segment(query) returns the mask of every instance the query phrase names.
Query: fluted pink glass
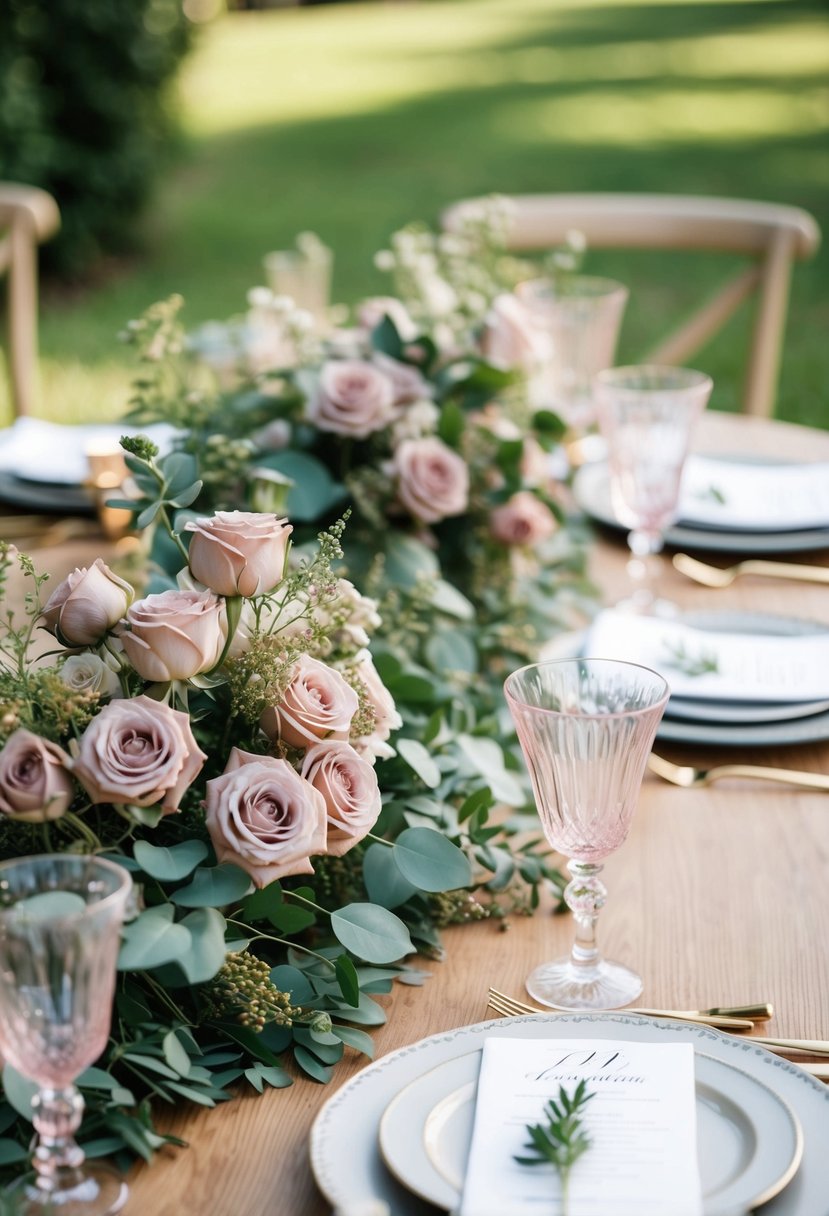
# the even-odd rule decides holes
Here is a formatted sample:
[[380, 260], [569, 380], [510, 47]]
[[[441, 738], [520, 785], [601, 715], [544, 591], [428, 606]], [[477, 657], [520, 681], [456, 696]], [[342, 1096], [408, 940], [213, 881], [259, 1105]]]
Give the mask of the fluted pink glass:
[[127, 1187], [118, 1175], [99, 1163], [87, 1164], [74, 1136], [82, 1118], [83, 1100], [73, 1082], [98, 1058], [106, 1045], [110, 1024], [120, 930], [132, 882], [126, 870], [105, 859], [69, 854], [26, 857], [0, 865], [0, 1053], [9, 1064], [40, 1087], [33, 1101], [33, 1124], [39, 1136], [33, 1159], [34, 1176], [22, 1179], [15, 1193], [15, 1212], [27, 1215], [61, 1213], [65, 1216], [96, 1216], [121, 1211], [127, 1199]]
[[612, 1009], [630, 1003], [642, 992], [642, 979], [627, 967], [601, 958], [596, 942], [596, 923], [607, 892], [599, 877], [604, 859], [622, 845], [628, 835], [650, 749], [669, 696], [668, 684], [660, 675], [642, 666], [609, 659], [586, 658], [548, 662], [524, 667], [508, 677], [504, 689], [528, 769], [544, 833], [551, 846], [568, 857], [572, 879], [563, 894], [575, 920], [575, 939], [570, 955], [539, 966], [526, 980], [527, 991], [541, 1004], [564, 1009]]

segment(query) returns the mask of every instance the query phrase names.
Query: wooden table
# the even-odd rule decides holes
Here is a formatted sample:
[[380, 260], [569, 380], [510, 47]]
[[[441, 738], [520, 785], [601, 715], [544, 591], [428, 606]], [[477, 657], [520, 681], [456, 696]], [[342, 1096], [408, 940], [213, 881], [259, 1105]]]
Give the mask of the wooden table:
[[[610, 901], [599, 923], [600, 944], [607, 955], [634, 966], [644, 977], [643, 1005], [677, 1007], [773, 1000], [777, 1013], [767, 1032], [785, 1036], [829, 1037], [829, 795], [756, 782], [726, 782], [706, 790], [681, 790], [647, 776], [630, 838], [605, 867]], [[169, 1115], [158, 1112], [162, 1126], [189, 1141], [190, 1149], [167, 1153], [134, 1174], [128, 1213], [172, 1216], [322, 1216], [330, 1210], [315, 1188], [307, 1162], [308, 1131], [323, 1102], [365, 1062], [349, 1052], [350, 1059], [336, 1069], [334, 1082], [325, 1088], [302, 1078], [292, 1089], [242, 1097], [211, 1111], [185, 1106]], [[524, 977], [537, 964], [569, 950], [572, 930], [569, 918], [540, 914], [529, 920], [514, 920], [505, 933], [498, 924], [486, 922], [446, 932], [447, 961], [429, 965], [432, 977], [423, 988], [399, 987], [386, 999], [391, 1022], [374, 1034], [377, 1056], [430, 1034], [485, 1019], [488, 984], [521, 996]], [[744, 577], [727, 590], [711, 591], [691, 584], [666, 565], [664, 592], [687, 608], [753, 609], [814, 619], [829, 625], [829, 591], [824, 587]], [[829, 460], [829, 434], [741, 418], [710, 415], [700, 433], [700, 449], [763, 452], [795, 458]], [[814, 745], [729, 753], [727, 757], [829, 772], [829, 742]], [[621, 544], [600, 539], [592, 556], [593, 575], [611, 602], [625, 586], [625, 550]], [[718, 758], [713, 750], [658, 747], [667, 757], [705, 764]], [[67, 554], [44, 554], [57, 573]], [[827, 552], [800, 559], [827, 563]]]

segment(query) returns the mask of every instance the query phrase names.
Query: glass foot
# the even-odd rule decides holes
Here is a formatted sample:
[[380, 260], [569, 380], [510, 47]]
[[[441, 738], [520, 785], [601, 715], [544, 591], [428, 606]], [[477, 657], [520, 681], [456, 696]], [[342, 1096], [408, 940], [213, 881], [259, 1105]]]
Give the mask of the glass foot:
[[38, 1185], [34, 1175], [29, 1175], [13, 1188], [5, 1192], [3, 1196], [14, 1216], [113, 1216], [123, 1210], [129, 1194], [128, 1187], [119, 1174], [102, 1163], [89, 1162], [75, 1170], [61, 1171], [61, 1178], [51, 1190]]
[[609, 1010], [621, 1008], [635, 1000], [642, 992], [642, 980], [636, 973], [623, 965], [603, 960], [588, 968], [578, 968], [566, 957], [536, 968], [526, 980], [526, 991], [540, 1004], [559, 1009], [580, 1010]]

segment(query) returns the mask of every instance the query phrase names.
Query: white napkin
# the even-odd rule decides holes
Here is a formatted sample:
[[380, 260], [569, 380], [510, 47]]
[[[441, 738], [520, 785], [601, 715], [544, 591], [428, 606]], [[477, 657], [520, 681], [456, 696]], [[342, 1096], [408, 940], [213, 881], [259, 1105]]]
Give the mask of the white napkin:
[[512, 1039], [497, 1037], [485, 1041], [478, 1087], [474, 1127], [460, 1216], [533, 1216], [556, 1211], [561, 1183], [552, 1165], [520, 1165], [513, 1157], [528, 1155], [526, 1124], [542, 1122], [544, 1104], [557, 1096], [561, 1085], [570, 1095], [582, 1078], [594, 1095], [584, 1109], [583, 1122], [592, 1144], [573, 1166], [570, 1177], [569, 1216], [702, 1216], [701, 1186], [697, 1158], [693, 1044], [596, 1040]]
[[582, 650], [585, 656], [626, 660], [658, 671], [667, 681], [673, 694], [686, 698], [771, 703], [807, 701], [829, 698], [829, 631], [799, 636], [778, 636], [730, 633], [697, 629], [681, 622], [608, 609], [598, 615], [589, 630]]
[[691, 456], [685, 465], [679, 507], [679, 518], [685, 522], [745, 531], [770, 531], [829, 527], [829, 464], [759, 464], [724, 460], [701, 456]]
[[120, 436], [145, 434], [158, 445], [162, 454], [169, 452], [176, 429], [166, 424], [156, 424], [142, 428], [121, 423], [68, 426], [30, 417], [18, 418], [13, 425], [0, 431], [0, 470], [28, 480], [54, 484], [81, 485], [89, 476], [88, 451], [99, 448], [118, 450]]

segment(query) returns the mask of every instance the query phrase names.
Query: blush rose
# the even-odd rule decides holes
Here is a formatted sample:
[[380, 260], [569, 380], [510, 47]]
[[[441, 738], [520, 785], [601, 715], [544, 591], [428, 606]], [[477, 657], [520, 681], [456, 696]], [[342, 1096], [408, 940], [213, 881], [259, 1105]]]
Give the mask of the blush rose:
[[134, 597], [133, 588], [109, 569], [99, 557], [89, 568], [77, 568], [55, 589], [42, 610], [41, 618], [46, 628], [57, 637], [61, 644], [72, 647], [96, 646], [125, 614]]
[[396, 449], [392, 470], [396, 478], [398, 498], [403, 507], [418, 521], [429, 524], [463, 513], [467, 509], [469, 493], [469, 471], [464, 459], [436, 437], [405, 440]]
[[219, 862], [231, 862], [245, 870], [260, 888], [283, 876], [314, 872], [309, 857], [326, 851], [327, 826], [326, 805], [322, 794], [296, 772], [286, 760], [252, 754], [233, 747], [224, 773], [206, 783], [206, 824]]
[[168, 590], [145, 598], [133, 604], [127, 614], [128, 629], [120, 635], [125, 654], [135, 669], [144, 679], [161, 682], [184, 680], [215, 667], [223, 651], [227, 635], [227, 623], [224, 602], [210, 591]]
[[0, 753], [0, 813], [9, 817], [29, 822], [57, 819], [66, 811], [72, 800], [74, 792], [73, 784], [66, 767], [70, 758], [56, 745], [23, 728], [19, 728], [10, 735]]
[[301, 771], [302, 777], [321, 794], [324, 800], [328, 822], [327, 853], [334, 856], [342, 856], [361, 840], [376, 822], [381, 810], [381, 794], [374, 769], [350, 744], [340, 741], [324, 741], [310, 748], [305, 755]]
[[322, 368], [316, 390], [309, 399], [307, 410], [308, 419], [321, 430], [359, 439], [364, 438], [388, 425], [396, 415], [395, 402], [396, 392], [392, 379], [370, 363], [360, 360], [328, 361]]
[[494, 538], [504, 544], [512, 546], [534, 546], [549, 538], [558, 528], [557, 522], [551, 510], [530, 491], [520, 491], [512, 496], [507, 502], [493, 510], [490, 519], [490, 531]]
[[290, 682], [278, 704], [265, 710], [260, 721], [261, 727], [272, 740], [280, 740], [292, 747], [305, 748], [325, 738], [344, 740], [348, 738], [352, 720], [360, 707], [357, 694], [340, 673], [319, 660], [304, 654], [296, 661]]
[[190, 570], [194, 578], [219, 595], [251, 597], [267, 593], [280, 583], [284, 575], [292, 526], [274, 514], [237, 511], [219, 511], [212, 516], [188, 522], [184, 529], [192, 533], [188, 557]]

